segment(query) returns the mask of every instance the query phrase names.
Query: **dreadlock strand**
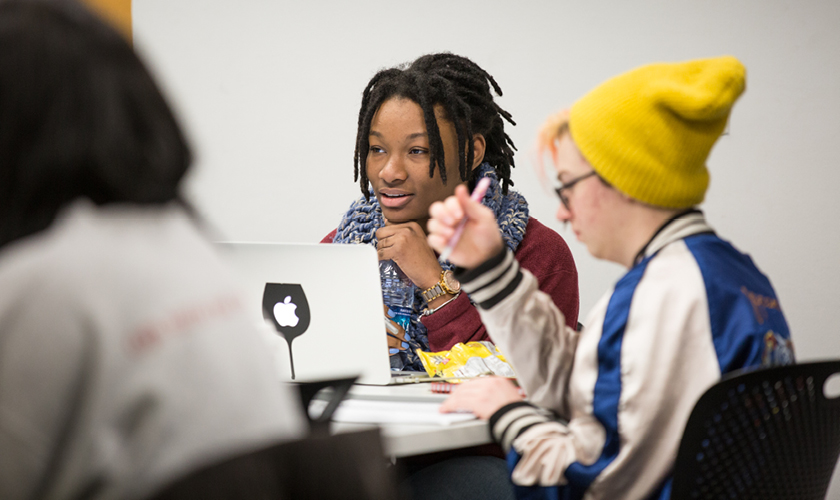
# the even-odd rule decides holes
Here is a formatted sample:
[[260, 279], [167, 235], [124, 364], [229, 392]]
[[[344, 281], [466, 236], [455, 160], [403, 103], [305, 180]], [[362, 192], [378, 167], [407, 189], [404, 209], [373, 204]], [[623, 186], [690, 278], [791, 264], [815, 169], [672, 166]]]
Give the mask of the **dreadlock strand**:
[[501, 89], [492, 76], [473, 62], [468, 60], [464, 60], [455, 55], [455, 59], [450, 60], [451, 67], [458, 73], [469, 75], [474, 81], [480, 82], [480, 85], [489, 92], [490, 84], [492, 86], [497, 95], [502, 96], [503, 94]]
[[[358, 118], [356, 142], [354, 156], [354, 181], [361, 180], [363, 187], [366, 183], [367, 177], [365, 172], [361, 173], [362, 179], [360, 180], [360, 163], [364, 164], [364, 160], [360, 158], [363, 149], [366, 149], [363, 131], [367, 128], [365, 125], [367, 112], [371, 97], [372, 90], [375, 86], [383, 77], [383, 73], [381, 70], [373, 77], [365, 88], [362, 95], [362, 102]], [[364, 186], [361, 190], [365, 193]]]
[[454, 108], [457, 113], [453, 113], [456, 117], [453, 121], [457, 131], [459, 148], [459, 171], [461, 180], [465, 181], [468, 180], [474, 158], [474, 145], [472, 140], [473, 134], [472, 123], [469, 112], [471, 107], [456, 95], [451, 82], [446, 82], [448, 88], [447, 95], [450, 102], [450, 106]]
[[[465, 156], [473, 157], [473, 146], [469, 139], [472, 135], [471, 124], [469, 118], [469, 107], [458, 96], [451, 81], [433, 74], [429, 79], [429, 88], [437, 90], [442, 100], [441, 104], [446, 114], [446, 118], [452, 123], [456, 130], [458, 149], [458, 168], [460, 180], [467, 180], [466, 173], [470, 169], [467, 165], [472, 163], [471, 159], [465, 162]], [[465, 147], [469, 153], [465, 154]]]
[[391, 70], [384, 70], [378, 72], [369, 82], [363, 91], [362, 96], [362, 101], [358, 119], [358, 124], [360, 131], [365, 112], [368, 108], [373, 90], [376, 88], [379, 81], [390, 75], [388, 75]]
[[422, 74], [412, 74], [411, 79], [415, 84], [418, 91], [419, 105], [423, 113], [430, 147], [429, 174], [432, 179], [433, 177], [436, 163], [440, 173], [442, 182], [445, 184], [447, 180], [445, 165], [445, 154], [439, 128], [434, 110], [433, 100], [430, 97], [430, 85], [426, 76]]
[[490, 92], [490, 88], [486, 81], [479, 76], [469, 72], [459, 71], [447, 67], [436, 74], [475, 92], [480, 93]]
[[380, 100], [385, 93], [379, 84], [383, 80], [387, 81], [399, 75], [401, 71], [394, 68], [378, 71], [364, 89], [362, 97], [362, 103], [359, 114], [356, 145], [354, 155], [354, 181], [358, 180], [360, 183], [360, 188], [364, 196], [367, 198], [368, 194], [367, 186], [368, 182], [366, 171], [367, 150], [369, 146], [368, 139], [368, 134], [371, 120], [374, 113], [371, 110], [375, 111], [379, 104], [372, 107], [370, 106], [372, 95], [379, 95]]
[[513, 119], [511, 114], [496, 104], [495, 107], [498, 114], [512, 125], [516, 125], [515, 121]]
[[364, 197], [367, 199], [369, 195], [368, 184], [369, 181], [366, 170], [367, 158], [369, 147], [369, 135], [372, 119], [375, 113], [388, 94], [387, 87], [376, 87], [373, 92], [367, 109], [364, 110], [364, 115], [357, 133], [357, 149], [359, 152], [358, 163], [360, 189]]

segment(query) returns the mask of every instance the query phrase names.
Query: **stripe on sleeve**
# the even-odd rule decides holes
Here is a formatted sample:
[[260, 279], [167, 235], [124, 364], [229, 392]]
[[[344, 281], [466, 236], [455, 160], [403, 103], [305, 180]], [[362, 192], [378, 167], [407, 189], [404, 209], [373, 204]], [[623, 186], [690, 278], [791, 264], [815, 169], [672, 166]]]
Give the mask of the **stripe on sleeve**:
[[527, 403], [518, 403], [516, 406], [508, 405], [505, 411], [500, 410], [491, 421], [491, 430], [494, 440], [501, 445], [504, 450], [509, 450], [512, 442], [517, 437], [528, 428], [536, 424], [549, 421], [549, 418], [537, 408]]
[[[493, 267], [483, 265], [469, 272], [469, 275], [465, 274], [458, 275], [458, 279], [465, 279], [461, 283], [462, 289], [468, 293], [471, 299], [484, 309], [489, 309], [497, 304], [511, 293], [519, 284], [522, 280], [522, 275], [519, 265], [512, 252], [506, 251], [501, 257], [497, 256], [486, 263], [497, 262]], [[476, 272], [480, 268], [484, 268], [484, 272], [480, 274]]]

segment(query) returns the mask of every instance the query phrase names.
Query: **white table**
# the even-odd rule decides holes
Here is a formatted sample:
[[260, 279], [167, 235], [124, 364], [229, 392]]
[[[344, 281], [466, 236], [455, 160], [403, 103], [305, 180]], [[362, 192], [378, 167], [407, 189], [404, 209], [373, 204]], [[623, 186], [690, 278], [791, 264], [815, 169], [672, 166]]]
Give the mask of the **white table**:
[[[393, 457], [402, 457], [468, 447], [491, 443], [488, 422], [476, 419], [447, 425], [404, 424], [366, 424], [332, 423], [333, 432], [338, 432], [380, 426], [386, 454]], [[431, 393], [429, 383], [417, 383], [392, 386], [355, 385], [347, 398], [389, 401], [411, 401], [442, 402], [447, 395]]]

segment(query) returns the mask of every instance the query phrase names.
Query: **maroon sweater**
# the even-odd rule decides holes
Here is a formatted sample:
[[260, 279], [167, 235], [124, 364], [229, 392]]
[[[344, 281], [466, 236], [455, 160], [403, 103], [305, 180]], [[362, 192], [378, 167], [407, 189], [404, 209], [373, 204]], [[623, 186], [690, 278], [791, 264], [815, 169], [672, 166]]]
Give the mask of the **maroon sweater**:
[[[531, 217], [526, 227], [526, 234], [514, 254], [521, 267], [529, 271], [537, 278], [540, 290], [551, 296], [554, 302], [563, 313], [569, 326], [575, 328], [577, 324], [579, 311], [579, 294], [577, 272], [572, 255], [566, 243], [561, 236], [535, 219]], [[455, 343], [473, 341], [490, 340], [476, 307], [470, 303], [467, 294], [463, 293], [431, 315], [422, 317], [421, 320], [427, 330], [429, 344], [432, 351], [449, 350]], [[333, 230], [320, 243], [332, 243], [337, 230]]]

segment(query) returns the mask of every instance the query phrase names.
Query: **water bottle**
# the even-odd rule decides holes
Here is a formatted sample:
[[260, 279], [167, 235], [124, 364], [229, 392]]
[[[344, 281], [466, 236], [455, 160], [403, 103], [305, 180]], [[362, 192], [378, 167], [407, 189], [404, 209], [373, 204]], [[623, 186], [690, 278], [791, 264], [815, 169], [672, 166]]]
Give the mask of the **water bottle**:
[[414, 302], [414, 285], [392, 260], [387, 260], [379, 262], [381, 283], [386, 317], [385, 324], [389, 334], [401, 340], [402, 350], [390, 347], [388, 352], [392, 355], [409, 348], [408, 340], [410, 340], [410, 320]]

